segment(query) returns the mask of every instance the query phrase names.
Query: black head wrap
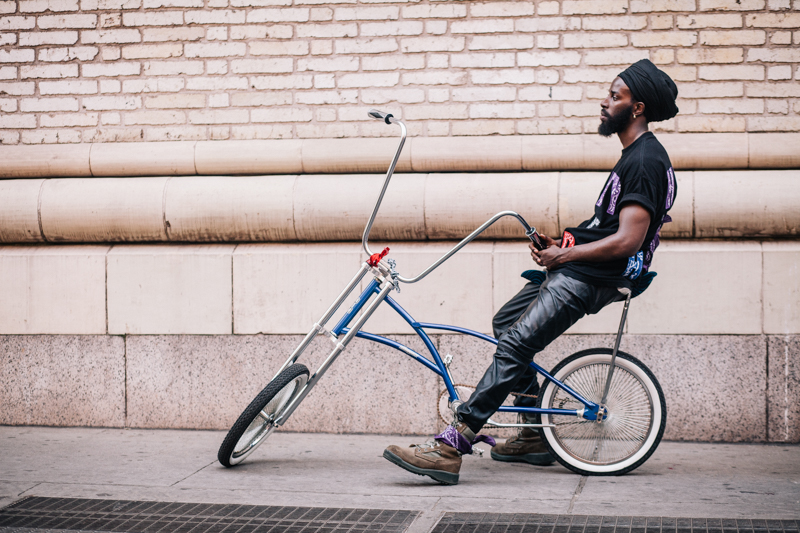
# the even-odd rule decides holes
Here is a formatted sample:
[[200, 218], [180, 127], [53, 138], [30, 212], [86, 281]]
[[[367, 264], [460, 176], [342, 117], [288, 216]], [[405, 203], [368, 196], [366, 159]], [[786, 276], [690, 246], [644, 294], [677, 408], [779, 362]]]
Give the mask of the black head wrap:
[[629, 67], [619, 75], [631, 91], [634, 100], [639, 101], [645, 104], [645, 115], [649, 123], [672, 119], [679, 111], [675, 103], [678, 92], [677, 87], [672, 79], [664, 72], [660, 70], [648, 59], [642, 59]]

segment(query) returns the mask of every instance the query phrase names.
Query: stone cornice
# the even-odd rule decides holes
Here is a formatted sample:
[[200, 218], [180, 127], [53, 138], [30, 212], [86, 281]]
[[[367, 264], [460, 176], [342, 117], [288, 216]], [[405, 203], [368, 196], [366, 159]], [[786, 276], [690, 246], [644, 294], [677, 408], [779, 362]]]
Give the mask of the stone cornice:
[[[197, 141], [0, 146], [0, 178], [120, 176], [234, 175], [368, 173], [384, 173], [396, 149], [397, 139], [392, 138], [211, 141]], [[452, 137], [418, 137], [409, 139], [397, 168], [397, 172], [476, 172], [606, 170], [611, 168], [619, 156], [620, 146], [616, 138], [606, 139], [594, 135], [512, 136]], [[800, 133], [685, 133], [681, 134], [658, 134], [677, 170], [770, 169], [800, 168]]]

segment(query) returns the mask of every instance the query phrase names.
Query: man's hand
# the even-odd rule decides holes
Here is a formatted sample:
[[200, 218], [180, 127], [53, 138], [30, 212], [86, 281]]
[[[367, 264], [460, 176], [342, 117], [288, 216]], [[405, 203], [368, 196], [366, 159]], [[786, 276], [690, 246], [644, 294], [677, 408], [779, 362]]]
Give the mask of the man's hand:
[[540, 237], [545, 245], [545, 249], [541, 251], [537, 250], [533, 243], [529, 244], [532, 258], [537, 264], [546, 268], [550, 268], [561, 264], [565, 261], [556, 259], [561, 256], [560, 242], [553, 239], [548, 236], [540, 234]]
[[564, 253], [566, 250], [559, 248], [557, 241], [556, 241], [546, 236], [541, 235], [546, 245], [545, 249], [540, 251], [536, 249], [533, 243], [529, 244], [532, 258], [538, 265], [548, 269], [556, 267], [566, 262], [564, 258]]

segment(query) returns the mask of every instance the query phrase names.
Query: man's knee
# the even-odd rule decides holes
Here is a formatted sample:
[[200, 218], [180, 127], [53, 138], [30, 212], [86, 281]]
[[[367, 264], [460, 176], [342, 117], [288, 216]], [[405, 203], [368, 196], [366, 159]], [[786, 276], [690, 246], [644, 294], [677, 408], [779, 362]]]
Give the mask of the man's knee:
[[533, 353], [511, 340], [507, 334], [501, 337], [494, 354], [494, 358], [507, 364], [519, 367], [527, 367], [533, 359]]

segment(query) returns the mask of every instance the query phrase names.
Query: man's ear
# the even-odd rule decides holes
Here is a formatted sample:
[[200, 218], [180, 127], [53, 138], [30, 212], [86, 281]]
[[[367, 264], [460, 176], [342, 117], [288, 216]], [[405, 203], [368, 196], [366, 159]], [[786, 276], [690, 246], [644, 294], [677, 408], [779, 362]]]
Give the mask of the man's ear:
[[640, 116], [644, 115], [645, 109], [645, 104], [642, 102], [635, 102], [633, 106], [633, 111], [636, 116]]

